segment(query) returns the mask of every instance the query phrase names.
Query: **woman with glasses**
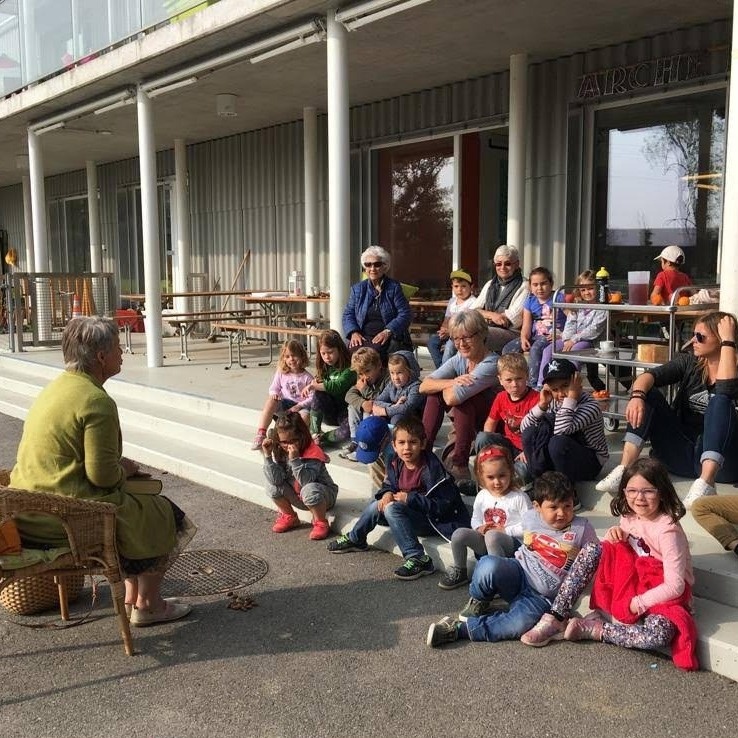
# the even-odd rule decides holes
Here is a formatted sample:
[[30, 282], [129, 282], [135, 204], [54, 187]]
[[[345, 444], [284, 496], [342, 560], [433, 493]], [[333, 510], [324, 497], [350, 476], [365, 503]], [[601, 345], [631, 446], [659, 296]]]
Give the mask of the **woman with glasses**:
[[497, 371], [498, 356], [487, 349], [486, 344], [487, 323], [479, 312], [471, 310], [454, 314], [449, 320], [449, 334], [458, 352], [421, 382], [420, 392], [427, 395], [423, 419], [428, 445], [432, 446], [447, 411], [452, 410], [451, 416], [456, 438], [453, 454], [447, 464], [447, 468], [458, 481], [469, 480], [471, 476], [468, 465], [471, 447], [477, 433], [483, 428], [494, 394], [494, 388], [498, 388]]
[[502, 348], [510, 341], [520, 337], [523, 315], [523, 305], [529, 293], [528, 283], [521, 271], [518, 251], [514, 246], [502, 245], [497, 248], [494, 256], [495, 276], [484, 285], [472, 308], [478, 310], [487, 323], [489, 336], [487, 342], [489, 347], [498, 354], [502, 352]]
[[[736, 318], [731, 314], [716, 311], [705, 315], [695, 324], [690, 353], [679, 353], [669, 362], [646, 371], [634, 380], [625, 414], [628, 422], [621, 461], [596, 487], [600, 492], [617, 493], [625, 468], [638, 457], [645, 442], [650, 439], [653, 453], [673, 474], [689, 478], [696, 477], [684, 501], [687, 510], [700, 497], [716, 494], [715, 482], [738, 482], [738, 426], [735, 403], [738, 398], [738, 376], [736, 350]], [[658, 388], [678, 384], [673, 403], [669, 404]]]
[[370, 346], [379, 352], [385, 365], [389, 354], [400, 349], [413, 350], [409, 332], [412, 315], [410, 306], [399, 282], [386, 276], [390, 266], [390, 256], [386, 250], [378, 246], [370, 246], [362, 254], [361, 263], [368, 278], [352, 286], [348, 302], [343, 314], [343, 331], [351, 353], [363, 346]]

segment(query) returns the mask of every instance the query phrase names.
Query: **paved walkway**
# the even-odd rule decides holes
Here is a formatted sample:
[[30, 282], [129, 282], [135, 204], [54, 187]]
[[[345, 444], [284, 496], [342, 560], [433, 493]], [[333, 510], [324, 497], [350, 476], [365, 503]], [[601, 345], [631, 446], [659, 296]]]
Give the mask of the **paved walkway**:
[[[409, 738], [567, 736], [642, 738], [714, 736], [730, 734], [738, 717], [737, 684], [710, 673], [681, 673], [664, 657], [605, 645], [558, 643], [543, 649], [530, 649], [517, 642], [497, 644], [460, 644], [432, 651], [424, 645], [428, 623], [462, 606], [465, 591], [442, 592], [432, 576], [413, 582], [398, 582], [390, 574], [398, 559], [380, 551], [331, 557], [321, 543], [308, 541], [306, 528], [279, 537], [271, 533], [272, 511], [167, 475], [166, 491], [201, 527], [190, 547], [251, 551], [269, 561], [270, 573], [247, 591], [259, 605], [247, 612], [229, 610], [223, 597], [198, 598], [193, 615], [181, 622], [134, 632], [135, 657], [125, 657], [105, 587], [99, 613], [105, 617], [67, 631], [29, 630], [0, 617], [2, 733], [17, 738], [118, 738], [263, 737], [276, 738]], [[12, 464], [21, 430], [21, 421], [0, 415], [0, 467]]]

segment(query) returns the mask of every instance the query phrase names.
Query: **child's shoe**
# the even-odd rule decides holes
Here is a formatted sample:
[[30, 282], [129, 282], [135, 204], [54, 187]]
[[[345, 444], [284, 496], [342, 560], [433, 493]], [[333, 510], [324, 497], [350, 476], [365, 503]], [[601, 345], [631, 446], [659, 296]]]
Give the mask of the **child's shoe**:
[[251, 446], [251, 450], [260, 450], [266, 437], [266, 429], [260, 428], [257, 433], [253, 441]]
[[582, 618], [571, 618], [566, 627], [564, 633], [564, 639], [571, 641], [587, 640], [602, 641], [602, 635], [604, 622], [598, 612], [593, 612]]
[[367, 551], [368, 549], [366, 542], [362, 543], [357, 543], [351, 540], [348, 535], [344, 534], [327, 544], [327, 550], [332, 553], [340, 554], [355, 551]]
[[297, 515], [292, 515], [280, 512], [271, 530], [276, 533], [283, 533], [300, 526], [300, 521]]
[[564, 638], [564, 633], [566, 626], [566, 622], [557, 620], [551, 613], [545, 613], [536, 625], [521, 636], [520, 640], [526, 645], [537, 647], [541, 647], [546, 645], [552, 640], [560, 640]]
[[312, 523], [312, 529], [308, 537], [312, 540], [324, 540], [331, 534], [329, 523], [325, 520], [314, 520]]
[[467, 573], [467, 569], [462, 567], [450, 566], [438, 583], [439, 588], [450, 590], [464, 585], [469, 582]]
[[394, 576], [403, 580], [413, 580], [434, 573], [435, 569], [433, 561], [429, 556], [425, 555], [420, 557], [411, 557], [406, 560], [403, 565], [397, 568], [394, 572]]
[[470, 597], [466, 605], [458, 614], [458, 619], [463, 622], [467, 622], [469, 617], [479, 617], [488, 614], [494, 610], [493, 603], [490, 601], [480, 600]]
[[456, 641], [459, 637], [459, 629], [462, 622], [448, 615], [439, 621], [430, 625], [427, 635], [426, 644], [431, 647], [435, 647]]
[[355, 441], [351, 440], [339, 453], [339, 457], [353, 462], [357, 462], [356, 452], [358, 445]]

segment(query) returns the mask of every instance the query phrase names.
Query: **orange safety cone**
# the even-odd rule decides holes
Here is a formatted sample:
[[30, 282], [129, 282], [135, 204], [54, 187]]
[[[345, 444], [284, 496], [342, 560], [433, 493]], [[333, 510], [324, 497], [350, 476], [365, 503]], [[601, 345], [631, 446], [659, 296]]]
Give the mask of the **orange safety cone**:
[[80, 304], [80, 301], [78, 296], [75, 292], [73, 296], [72, 311], [72, 318], [81, 317], [82, 315]]

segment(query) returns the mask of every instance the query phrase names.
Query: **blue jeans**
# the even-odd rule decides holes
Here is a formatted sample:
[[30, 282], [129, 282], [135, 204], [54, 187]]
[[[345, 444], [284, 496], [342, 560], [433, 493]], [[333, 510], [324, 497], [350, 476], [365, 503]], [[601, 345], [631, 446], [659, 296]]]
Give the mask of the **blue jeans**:
[[[547, 336], [541, 336], [531, 340], [528, 358], [528, 385], [534, 388], [538, 387], [539, 372], [544, 351], [550, 344]], [[522, 353], [521, 340], [518, 338], [507, 343], [502, 350], [502, 355], [513, 353]]]
[[509, 611], [497, 611], [481, 617], [468, 617], [467, 628], [470, 640], [497, 642], [495, 641], [517, 639], [535, 625], [543, 614], [549, 610], [550, 602], [530, 586], [523, 569], [517, 559], [492, 556], [485, 556], [480, 559], [475, 568], [469, 588], [469, 595], [477, 600], [490, 601], [498, 594], [509, 603]]
[[651, 439], [652, 455], [659, 459], [671, 473], [691, 479], [700, 475], [702, 460], [712, 460], [721, 465], [716, 481], [730, 483], [738, 481], [738, 420], [732, 399], [728, 395], [714, 394], [709, 401], [705, 414], [702, 435], [684, 425], [661, 392], [654, 388], [647, 393], [644, 420], [636, 429], [628, 424], [624, 440], [633, 443], [640, 448], [646, 439]]
[[455, 354], [453, 341], [448, 338], [441, 338], [436, 332], [429, 336], [427, 347], [436, 368], [440, 366]]
[[561, 472], [573, 482], [595, 480], [600, 473], [602, 465], [595, 451], [584, 444], [581, 434], [569, 435], [553, 435], [552, 426], [542, 422], [528, 427], [522, 432], [523, 447], [529, 467], [534, 478], [549, 470]]
[[349, 539], [355, 543], [366, 543], [367, 535], [378, 525], [388, 525], [395, 540], [404, 558], [420, 557], [425, 554], [424, 549], [417, 536], [433, 535], [435, 531], [431, 526], [425, 514], [412, 509], [404, 504], [396, 502], [386, 507], [382, 514], [378, 509], [378, 502], [374, 501], [367, 506], [348, 535]]

